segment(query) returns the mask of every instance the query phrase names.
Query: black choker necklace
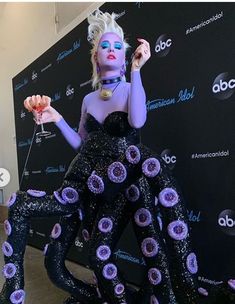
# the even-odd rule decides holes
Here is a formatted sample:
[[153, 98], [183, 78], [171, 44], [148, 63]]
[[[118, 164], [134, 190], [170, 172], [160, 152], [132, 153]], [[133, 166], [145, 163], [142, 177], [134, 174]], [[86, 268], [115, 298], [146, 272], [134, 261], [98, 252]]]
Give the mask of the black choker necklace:
[[121, 81], [121, 77], [117, 77], [112, 79], [108, 79], [102, 80], [100, 81], [102, 85], [106, 84], [110, 84], [120, 82]]

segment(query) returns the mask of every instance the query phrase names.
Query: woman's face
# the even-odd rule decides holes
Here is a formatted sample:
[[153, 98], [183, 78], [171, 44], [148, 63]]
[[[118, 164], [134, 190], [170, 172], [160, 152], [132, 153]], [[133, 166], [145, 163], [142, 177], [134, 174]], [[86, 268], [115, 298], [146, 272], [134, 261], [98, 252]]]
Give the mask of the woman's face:
[[101, 70], [101, 72], [108, 71], [114, 71], [116, 70], [120, 72], [120, 70], [122, 66], [125, 62], [125, 52], [123, 43], [120, 37], [115, 33], [109, 32], [111, 33], [105, 33], [101, 38], [98, 45], [96, 56], [98, 64]]

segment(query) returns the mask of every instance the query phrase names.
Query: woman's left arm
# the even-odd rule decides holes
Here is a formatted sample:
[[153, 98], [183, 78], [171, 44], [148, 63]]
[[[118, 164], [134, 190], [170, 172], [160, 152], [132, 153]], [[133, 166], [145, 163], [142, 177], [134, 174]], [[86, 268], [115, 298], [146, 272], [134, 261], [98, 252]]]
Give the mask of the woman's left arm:
[[147, 115], [145, 90], [144, 90], [141, 79], [140, 70], [142, 67], [150, 57], [150, 48], [149, 44], [146, 40], [142, 39], [138, 39], [141, 43], [137, 48], [134, 54], [132, 62], [131, 73], [131, 80], [129, 96], [128, 103], [128, 119], [131, 126], [135, 128], [141, 128], [145, 123]]

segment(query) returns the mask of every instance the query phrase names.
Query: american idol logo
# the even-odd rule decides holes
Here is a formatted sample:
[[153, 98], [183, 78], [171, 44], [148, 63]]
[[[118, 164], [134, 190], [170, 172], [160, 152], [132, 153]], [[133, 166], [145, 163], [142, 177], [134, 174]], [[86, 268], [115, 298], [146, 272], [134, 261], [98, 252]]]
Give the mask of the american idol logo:
[[49, 166], [45, 169], [45, 173], [47, 174], [56, 173], [65, 172], [66, 168], [65, 170], [65, 165], [60, 165], [57, 167]]
[[51, 102], [53, 102], [57, 101], [61, 99], [61, 92], [56, 92], [51, 98]]
[[70, 49], [63, 51], [60, 53], [59, 54], [57, 58], [57, 63], [58, 63], [67, 57], [79, 48], [80, 48], [80, 39], [79, 41], [75, 41]]
[[66, 88], [66, 95], [69, 99], [73, 99], [75, 93], [75, 89], [69, 84]]
[[195, 96], [195, 87], [194, 87], [191, 89], [186, 88], [181, 90], [180, 90], [177, 97], [161, 98], [152, 100], [148, 100], [146, 104], [147, 110], [148, 111], [154, 110], [159, 108], [168, 106], [179, 103], [186, 103], [192, 101], [192, 100]]
[[227, 72], [226, 72], [218, 75], [215, 79], [213, 83], [212, 90], [216, 98], [222, 100], [230, 98], [233, 94], [235, 89], [235, 79]]
[[234, 236], [235, 234], [235, 211], [230, 209], [226, 209], [228, 210], [224, 210], [219, 214], [218, 219], [218, 223], [222, 231], [226, 234]]
[[162, 158], [171, 170], [173, 170], [174, 166], [175, 168], [176, 160], [176, 156], [174, 155], [172, 155], [171, 151], [168, 149], [164, 149], [166, 150], [162, 151], [161, 156]]
[[155, 51], [158, 57], [162, 57], [166, 56], [170, 52], [172, 45], [172, 39], [167, 34], [163, 34], [157, 39], [155, 47]]
[[26, 116], [26, 112], [23, 110], [21, 110], [20, 114], [20, 118], [24, 120]]
[[24, 79], [22, 82], [15, 85], [14, 90], [17, 91], [23, 87], [28, 84], [28, 80], [29, 79], [25, 78]]
[[146, 265], [143, 258], [141, 259], [134, 257], [129, 253], [121, 250], [119, 248], [114, 254], [116, 258], [117, 259], [121, 259], [126, 260], [132, 263], [143, 265]]
[[28, 140], [20, 141], [18, 143], [18, 147], [20, 148], [31, 145], [32, 141], [32, 139], [26, 139]]
[[36, 81], [38, 77], [38, 74], [35, 70], [34, 72], [33, 70], [32, 75], [31, 77], [32, 81]]

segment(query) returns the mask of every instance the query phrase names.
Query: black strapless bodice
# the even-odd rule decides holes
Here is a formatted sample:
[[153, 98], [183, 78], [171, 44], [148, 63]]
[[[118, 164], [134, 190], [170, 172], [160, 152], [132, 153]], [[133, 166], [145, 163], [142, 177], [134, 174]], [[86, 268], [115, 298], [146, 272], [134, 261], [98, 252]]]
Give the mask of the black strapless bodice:
[[87, 113], [86, 121], [84, 126], [88, 134], [87, 138], [84, 142], [81, 148], [81, 152], [91, 155], [98, 156], [104, 156], [117, 157], [126, 150], [126, 148], [130, 145], [139, 143], [139, 130], [135, 129], [131, 127], [128, 121], [128, 113], [121, 111], [116, 111], [109, 114], [105, 119], [103, 123], [100, 123], [91, 113]]

